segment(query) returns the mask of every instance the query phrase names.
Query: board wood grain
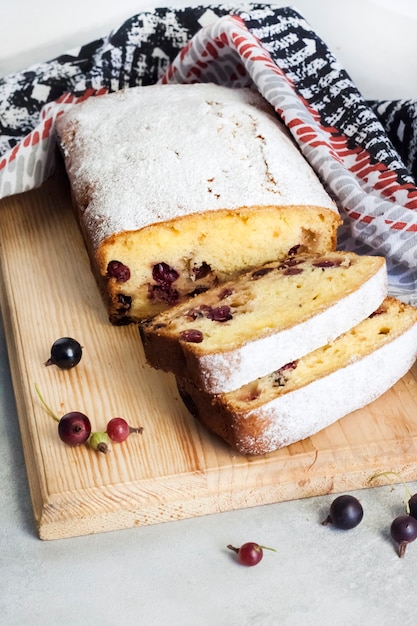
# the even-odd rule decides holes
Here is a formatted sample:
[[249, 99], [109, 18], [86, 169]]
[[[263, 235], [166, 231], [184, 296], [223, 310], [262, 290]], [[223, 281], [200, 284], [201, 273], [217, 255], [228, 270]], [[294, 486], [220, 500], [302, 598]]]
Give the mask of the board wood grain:
[[[262, 457], [242, 457], [198, 425], [182, 405], [172, 376], [146, 366], [137, 327], [111, 327], [89, 265], [89, 261], [71, 206], [66, 178], [58, 174], [39, 189], [0, 201], [0, 258], [1, 302], [25, 458], [36, 525], [41, 539], [56, 539], [156, 523], [287, 500], [367, 487], [392, 481], [392, 477], [378, 479], [378, 483], [368, 483], [374, 472], [397, 472], [405, 480], [417, 479], [417, 366], [376, 402], [347, 416], [311, 438]], [[143, 435], [130, 437], [125, 443], [112, 445], [108, 456], [84, 447], [70, 448], [58, 439], [56, 424], [44, 409], [35, 391], [36, 382], [49, 405], [60, 416], [73, 409], [85, 412], [90, 418], [94, 430], [104, 430], [109, 418], [119, 415], [135, 426], [144, 426]], [[60, 336], [75, 336], [84, 347], [83, 358], [77, 367], [66, 372], [45, 364], [53, 341]]]

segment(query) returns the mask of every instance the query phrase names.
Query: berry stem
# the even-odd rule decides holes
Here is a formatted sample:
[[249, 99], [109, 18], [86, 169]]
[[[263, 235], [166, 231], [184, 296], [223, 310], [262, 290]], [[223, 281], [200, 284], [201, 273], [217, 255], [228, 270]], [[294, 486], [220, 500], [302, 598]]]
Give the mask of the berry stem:
[[[259, 545], [258, 547], [264, 550], [268, 550], [270, 551], [277, 552], [277, 550], [271, 547], [263, 546], [264, 545]], [[237, 553], [239, 552], [239, 548], [237, 548], [229, 544], [228, 546], [227, 544], [227, 548]]]
[[402, 558], [406, 555], [405, 554], [408, 543], [407, 541], [401, 541], [399, 544], [398, 549], [399, 557]]
[[55, 421], [60, 422], [60, 418], [53, 412], [47, 404], [42, 395], [37, 384], [35, 382], [35, 389], [38, 396], [44, 407], [48, 413]]
[[262, 545], [259, 547], [263, 549], [263, 550], [267, 550], [275, 552], [277, 552], [277, 550], [271, 547], [266, 546]]
[[131, 434], [133, 433], [142, 434], [144, 429], [143, 427], [135, 427], [129, 426], [129, 433]]

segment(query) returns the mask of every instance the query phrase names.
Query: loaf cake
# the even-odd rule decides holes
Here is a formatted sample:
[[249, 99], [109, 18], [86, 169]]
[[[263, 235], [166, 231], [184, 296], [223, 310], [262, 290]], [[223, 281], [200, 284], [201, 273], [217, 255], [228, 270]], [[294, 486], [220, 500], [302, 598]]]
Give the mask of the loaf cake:
[[417, 309], [392, 298], [387, 298], [373, 314], [349, 331], [328, 344], [264, 377], [258, 379], [232, 392], [218, 395], [207, 394], [199, 389], [190, 381], [177, 379], [179, 392], [189, 411], [205, 426], [243, 454], [258, 455], [273, 451], [311, 436], [349, 413], [366, 405], [384, 393], [406, 373], [415, 361], [417, 354]]
[[256, 91], [246, 88], [229, 88], [212, 84], [158, 85], [126, 89], [115, 93], [89, 98], [74, 106], [56, 121], [56, 130], [70, 183], [73, 201], [90, 256], [93, 270], [108, 304], [109, 318], [113, 324], [125, 324], [146, 319], [221, 281], [229, 279], [242, 270], [284, 257], [290, 250], [321, 252], [335, 249], [338, 227], [341, 221], [334, 203], [270, 106]]
[[290, 362], [327, 343], [355, 325], [374, 311], [387, 295], [387, 274], [385, 261], [382, 257], [360, 256], [353, 253], [336, 251], [320, 254], [292, 255], [278, 262], [270, 263], [244, 273], [234, 280], [216, 286], [184, 303], [175, 306], [139, 326], [146, 359], [151, 366], [171, 372], [180, 377], [187, 377], [203, 390], [212, 393], [231, 391]]

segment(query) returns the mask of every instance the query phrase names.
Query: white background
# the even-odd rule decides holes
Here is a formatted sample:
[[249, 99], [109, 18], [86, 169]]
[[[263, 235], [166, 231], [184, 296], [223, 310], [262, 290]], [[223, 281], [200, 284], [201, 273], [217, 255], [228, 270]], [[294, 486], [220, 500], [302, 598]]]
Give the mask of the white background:
[[[327, 515], [332, 495], [109, 533], [43, 543], [36, 536], [3, 330], [0, 318], [0, 626], [364, 626], [415, 626], [417, 542], [409, 545], [405, 559], [399, 559], [389, 535], [391, 520], [405, 510], [403, 485], [358, 491], [365, 513], [361, 525], [352, 531], [335, 531], [319, 524]], [[299, 0], [293, 3], [339, 58], [367, 98], [417, 98], [417, 0]], [[113, 0], [0, 0], [0, 77], [48, 59], [105, 34], [136, 13], [163, 2]], [[239, 567], [225, 546], [230, 542], [239, 545], [246, 541], [258, 541], [276, 548], [278, 553], [268, 553], [256, 568]], [[187, 6], [193, 3], [171, 0], [170, 6]], [[417, 491], [417, 482], [409, 488]]]
[[[417, 0], [294, 0], [294, 2], [273, 2], [278, 6], [290, 5], [299, 10], [342, 62], [366, 98], [414, 98], [417, 94]], [[23, 69], [38, 61], [44, 61], [107, 33], [126, 19], [141, 11], [158, 6], [187, 6], [205, 3], [182, 0], [160, 1], [138, 0], [50, 0], [0, 0], [0, 76]]]

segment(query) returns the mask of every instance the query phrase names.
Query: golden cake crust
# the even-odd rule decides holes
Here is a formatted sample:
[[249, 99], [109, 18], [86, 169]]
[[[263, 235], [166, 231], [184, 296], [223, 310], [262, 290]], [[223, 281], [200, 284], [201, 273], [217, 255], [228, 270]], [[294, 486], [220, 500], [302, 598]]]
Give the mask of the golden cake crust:
[[[233, 89], [210, 84], [158, 85], [133, 88], [89, 99], [77, 105], [56, 121], [57, 132], [71, 186], [73, 200], [94, 269], [108, 302], [110, 319], [115, 323], [136, 322], [151, 316], [194, 293], [233, 276], [243, 269], [285, 256], [294, 245], [316, 253], [335, 248], [340, 219], [335, 205], [271, 108], [258, 93], [249, 89]], [[171, 285], [156, 275], [155, 267], [163, 263], [179, 275]]]

